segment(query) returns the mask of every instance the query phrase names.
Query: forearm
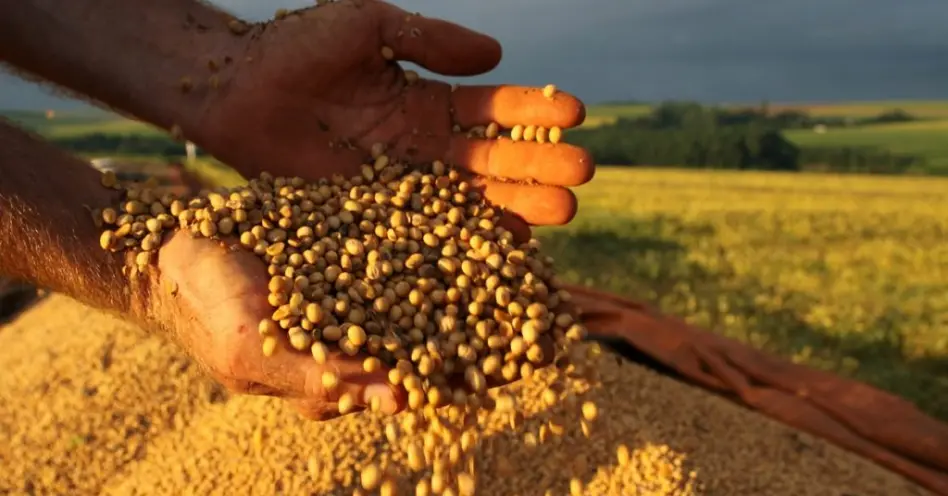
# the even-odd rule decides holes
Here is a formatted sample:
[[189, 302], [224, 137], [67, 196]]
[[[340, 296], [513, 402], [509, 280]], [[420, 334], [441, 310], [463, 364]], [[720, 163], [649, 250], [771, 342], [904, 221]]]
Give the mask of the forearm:
[[229, 68], [224, 59], [236, 57], [234, 37], [227, 26], [232, 17], [197, 0], [16, 0], [0, 2], [0, 60], [25, 71], [130, 115], [168, 130], [177, 125], [188, 138], [200, 131], [200, 117], [214, 93], [214, 78], [224, 80]]
[[122, 254], [108, 252], [99, 246], [100, 232], [93, 220], [91, 210], [117, 204], [120, 192], [102, 187], [100, 173], [87, 164], [55, 148], [0, 120], [0, 234], [0, 275], [30, 282], [40, 287], [65, 294], [94, 307], [136, 317], [145, 316], [147, 290], [123, 274], [124, 259]]

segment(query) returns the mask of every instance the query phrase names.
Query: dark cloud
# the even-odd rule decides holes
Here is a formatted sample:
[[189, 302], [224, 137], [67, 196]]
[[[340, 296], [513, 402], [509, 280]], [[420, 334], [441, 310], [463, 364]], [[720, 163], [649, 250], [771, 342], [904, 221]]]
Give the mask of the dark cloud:
[[[476, 81], [530, 84], [556, 83], [588, 100], [689, 98], [712, 101], [869, 99], [892, 98], [940, 98], [948, 96], [948, 31], [943, 27], [948, 11], [946, 0], [797, 0], [786, 2], [755, 0], [487, 0], [477, 2], [454, 0], [402, 0], [397, 3], [407, 10], [452, 20], [497, 37], [505, 46], [505, 58], [498, 70]], [[258, 20], [271, 17], [277, 7], [292, 8], [312, 4], [308, 1], [217, 0], [217, 4], [236, 14]], [[34, 88], [0, 76], [0, 108], [49, 105]]]

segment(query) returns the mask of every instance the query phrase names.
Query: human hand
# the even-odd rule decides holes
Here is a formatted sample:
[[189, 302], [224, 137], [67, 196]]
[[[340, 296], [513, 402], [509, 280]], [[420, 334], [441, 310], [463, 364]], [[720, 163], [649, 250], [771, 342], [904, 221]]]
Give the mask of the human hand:
[[[261, 353], [263, 339], [258, 330], [259, 322], [273, 312], [267, 301], [269, 279], [264, 262], [257, 256], [243, 249], [233, 250], [223, 247], [220, 242], [192, 236], [182, 230], [169, 235], [160, 252], [156, 285], [150, 298], [155, 320], [173, 337], [224, 387], [235, 393], [275, 396], [285, 399], [305, 417], [316, 420], [325, 420], [339, 415], [338, 399], [347, 392], [355, 402], [353, 412], [365, 409], [372, 396], [378, 396], [382, 412], [393, 413], [402, 409], [405, 403], [404, 390], [388, 385], [386, 368], [369, 373], [363, 370], [363, 356], [351, 357], [333, 350], [325, 364], [319, 364], [309, 352], [297, 351], [290, 346], [285, 333], [277, 333], [278, 343], [271, 357]], [[337, 388], [323, 388], [323, 374], [331, 371], [339, 381]]]
[[[196, 140], [208, 151], [250, 177], [264, 170], [277, 174], [313, 179], [338, 173], [356, 175], [374, 143], [386, 143], [389, 155], [417, 163], [440, 159], [471, 172], [489, 200], [513, 213], [520, 222], [507, 225], [522, 238], [527, 225], [566, 224], [576, 213], [576, 198], [566, 187], [580, 185], [592, 179], [594, 164], [588, 152], [571, 145], [475, 138], [453, 131], [455, 124], [464, 129], [495, 122], [504, 129], [520, 125], [569, 128], [581, 124], [586, 113], [582, 102], [562, 91], [547, 99], [540, 89], [511, 86], [452, 86], [440, 81], [420, 80], [413, 83], [396, 61], [411, 61], [433, 72], [449, 76], [477, 75], [493, 69], [501, 59], [501, 47], [494, 39], [444, 21], [414, 15], [385, 2], [374, 0], [344, 0], [299, 11], [265, 25], [255, 25], [243, 36], [234, 38], [232, 67], [221, 73], [218, 91], [212, 93]], [[393, 61], [383, 57], [383, 47], [390, 47]]]
[[[261, 352], [264, 338], [258, 331], [258, 324], [274, 312], [267, 299], [269, 279], [264, 262], [257, 255], [236, 246], [232, 249], [223, 242], [194, 236], [182, 231], [176, 231], [167, 237], [161, 249], [153, 289], [149, 298], [149, 321], [156, 323], [188, 351], [216, 381], [232, 392], [278, 397], [287, 400], [304, 417], [315, 420], [327, 420], [340, 415], [339, 399], [347, 393], [353, 403], [346, 413], [362, 411], [377, 397], [379, 411], [391, 414], [402, 410], [406, 405], [407, 395], [404, 389], [388, 383], [388, 369], [383, 365], [377, 370], [368, 373], [363, 367], [366, 355], [349, 356], [332, 347], [325, 363], [318, 363], [309, 351], [294, 350], [284, 332], [276, 332], [277, 344], [270, 357]], [[553, 362], [553, 344], [548, 335], [543, 335], [539, 342], [546, 358], [540, 367]], [[517, 377], [506, 380], [499, 376], [488, 376], [488, 387], [499, 387]], [[324, 387], [324, 375], [328, 371], [339, 383], [334, 387]], [[451, 382], [456, 387], [464, 387], [464, 380], [459, 373]]]

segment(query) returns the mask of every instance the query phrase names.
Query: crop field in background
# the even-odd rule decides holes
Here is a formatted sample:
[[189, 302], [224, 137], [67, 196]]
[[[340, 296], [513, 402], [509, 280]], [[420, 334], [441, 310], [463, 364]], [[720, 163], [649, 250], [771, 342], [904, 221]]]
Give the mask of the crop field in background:
[[584, 123], [584, 127], [592, 127], [612, 123], [618, 118], [635, 118], [647, 115], [651, 110], [651, 106], [647, 104], [618, 104], [610, 105], [605, 105], [590, 106], [587, 110], [587, 117]]
[[901, 109], [919, 118], [942, 119], [948, 119], [948, 101], [924, 101], [916, 100], [908, 101], [892, 100], [891, 101], [799, 104], [789, 105], [771, 104], [770, 108], [776, 111], [788, 109], [802, 110], [814, 116], [827, 117], [835, 117], [840, 116], [844, 117], [861, 118], [872, 117], [893, 109]]
[[[892, 100], [890, 101], [798, 104], [791, 104], [770, 103], [769, 107], [771, 111], [794, 110], [804, 111], [815, 117], [839, 117], [862, 118], [872, 117], [891, 110], [900, 109], [918, 118], [937, 120], [948, 120], [948, 101], [906, 101]], [[620, 117], [627, 117], [634, 118], [648, 114], [651, 108], [649, 104], [642, 103], [618, 104], [595, 105], [588, 108], [586, 121], [583, 125], [592, 127], [609, 123]], [[747, 107], [746, 104], [732, 104], [723, 106], [733, 108]]]
[[793, 142], [802, 146], [873, 146], [899, 154], [906, 154], [924, 158], [931, 171], [948, 172], [948, 119], [874, 125], [854, 128], [829, 129], [823, 135], [810, 130], [785, 130], [784, 135]]
[[666, 312], [798, 362], [866, 381], [906, 397], [948, 421], [948, 245], [948, 180], [738, 172], [676, 171], [601, 167], [592, 183], [577, 189], [581, 210], [574, 222], [564, 227], [537, 230], [565, 279], [651, 302]]
[[[845, 175], [685, 171], [658, 169], [601, 167], [594, 181], [577, 189], [581, 212], [569, 226], [536, 230], [566, 279], [652, 303], [668, 313], [800, 363], [859, 379], [902, 395], [945, 421], [948, 417], [948, 259], [948, 178], [872, 177]], [[948, 165], [948, 102], [886, 102], [805, 106], [816, 115], [871, 116], [896, 107], [934, 120], [828, 131], [825, 135], [799, 130], [787, 134], [798, 143], [873, 145], [908, 153], [919, 153]], [[157, 132], [142, 124], [103, 115], [87, 119], [65, 114], [49, 122], [39, 114], [10, 117], [51, 137], [95, 132], [112, 133]], [[648, 112], [648, 105], [615, 105], [589, 108], [587, 125]], [[241, 178], [214, 160], [201, 160], [196, 171], [219, 183], [233, 184]]]

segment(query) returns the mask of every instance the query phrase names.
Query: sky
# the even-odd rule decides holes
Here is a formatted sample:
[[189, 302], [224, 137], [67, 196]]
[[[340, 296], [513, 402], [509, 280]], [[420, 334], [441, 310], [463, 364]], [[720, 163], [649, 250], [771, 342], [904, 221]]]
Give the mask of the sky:
[[[932, 99], [948, 97], [948, 30], [943, 27], [948, 15], [948, 0], [400, 0], [394, 2], [407, 10], [447, 19], [494, 36], [504, 45], [504, 60], [494, 72], [471, 80], [478, 82], [542, 85], [552, 82], [588, 101], [689, 99], [711, 102], [804, 101], [899, 99]], [[51, 98], [48, 92], [8, 75], [0, 76], [0, 108], [58, 108], [68, 104]], [[309, 6], [313, 0], [215, 0], [215, 4], [247, 19], [262, 20], [271, 16], [276, 9]]]

